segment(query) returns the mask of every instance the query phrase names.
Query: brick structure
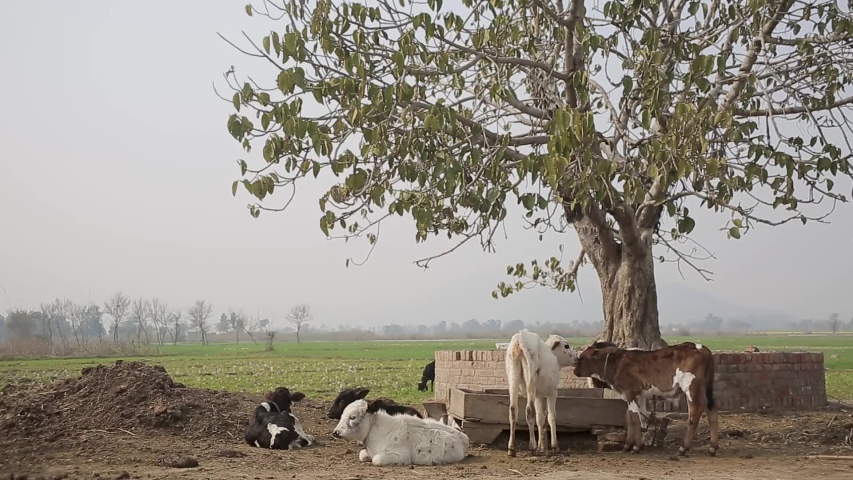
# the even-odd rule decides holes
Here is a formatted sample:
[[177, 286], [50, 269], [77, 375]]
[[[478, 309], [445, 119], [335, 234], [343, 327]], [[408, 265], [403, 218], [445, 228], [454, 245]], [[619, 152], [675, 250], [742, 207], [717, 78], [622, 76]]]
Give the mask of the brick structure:
[[[715, 398], [720, 411], [753, 411], [765, 407], [814, 407], [827, 405], [823, 353], [793, 352], [761, 352], [751, 353], [715, 352]], [[505, 351], [501, 350], [467, 351], [436, 351], [435, 397], [447, 402], [451, 388], [456, 387], [478, 391], [489, 388], [507, 388], [504, 360]], [[658, 412], [685, 412], [687, 407], [687, 401], [650, 401], [647, 407]], [[571, 368], [561, 370], [561, 388], [587, 388], [587, 380], [575, 377]]]

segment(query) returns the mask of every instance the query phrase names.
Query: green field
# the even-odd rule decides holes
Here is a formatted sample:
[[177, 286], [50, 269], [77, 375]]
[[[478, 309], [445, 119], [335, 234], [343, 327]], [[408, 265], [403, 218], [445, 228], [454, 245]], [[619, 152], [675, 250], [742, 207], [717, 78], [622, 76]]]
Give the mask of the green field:
[[[331, 400], [343, 386], [363, 386], [371, 388], [371, 396], [389, 396], [401, 402], [418, 403], [432, 394], [419, 392], [416, 387], [424, 365], [432, 359], [434, 350], [494, 349], [494, 342], [507, 339], [494, 340], [337, 342], [279, 343], [274, 352], [264, 352], [262, 346], [250, 343], [201, 345], [189, 344], [162, 347], [157, 354], [123, 358], [129, 360], [142, 360], [163, 365], [175, 381], [194, 387], [258, 393], [282, 385], [303, 391], [309, 398]], [[827, 392], [831, 399], [853, 399], [853, 336], [777, 335], [751, 335], [743, 337], [666, 337], [667, 342], [693, 341], [703, 343], [712, 349], [742, 351], [746, 346], [755, 345], [765, 351], [816, 351], [825, 353]], [[0, 385], [23, 378], [46, 381], [78, 375], [82, 367], [111, 362], [116, 358], [74, 358], [22, 359], [0, 362]], [[589, 339], [569, 339], [574, 344], [583, 346]]]

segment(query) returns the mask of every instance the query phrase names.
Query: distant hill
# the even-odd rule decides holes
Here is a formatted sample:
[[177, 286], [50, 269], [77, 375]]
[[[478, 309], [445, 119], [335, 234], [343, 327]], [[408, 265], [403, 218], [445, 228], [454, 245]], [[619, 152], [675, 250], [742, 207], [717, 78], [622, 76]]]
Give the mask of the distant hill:
[[740, 320], [751, 324], [753, 328], [761, 329], [776, 328], [785, 328], [789, 322], [800, 321], [799, 317], [778, 312], [735, 305], [712, 295], [695, 290], [684, 284], [669, 283], [658, 285], [658, 297], [660, 320], [661, 325], [676, 324], [687, 324], [694, 321], [703, 319], [707, 314], [712, 313], [726, 320]]

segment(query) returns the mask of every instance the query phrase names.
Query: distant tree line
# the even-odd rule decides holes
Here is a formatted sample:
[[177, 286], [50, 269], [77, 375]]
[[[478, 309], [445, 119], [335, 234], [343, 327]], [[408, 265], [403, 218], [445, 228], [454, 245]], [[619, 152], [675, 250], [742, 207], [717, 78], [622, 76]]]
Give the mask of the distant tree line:
[[[742, 318], [733, 318], [725, 319], [710, 312], [703, 319], [690, 321], [685, 324], [670, 324], [664, 330], [671, 334], [688, 336], [695, 333], [704, 333], [708, 334], [725, 333], [747, 334], [756, 331], [766, 331], [766, 328], [757, 327], [751, 322]], [[823, 320], [805, 319], [793, 322], [786, 322], [773, 328], [774, 331], [784, 331], [804, 333], [820, 332], [825, 333], [853, 332], [853, 318], [846, 320], [841, 319], [839, 313], [833, 313]]]
[[214, 326], [211, 320], [213, 306], [204, 300], [198, 300], [186, 311], [172, 308], [158, 298], [131, 298], [119, 291], [112, 295], [102, 306], [93, 302], [79, 303], [66, 299], [56, 299], [51, 302], [40, 304], [37, 310], [15, 308], [4, 316], [0, 315], [0, 341], [31, 340], [80, 346], [92, 343], [130, 343], [140, 345], [162, 345], [188, 341], [190, 335], [197, 336], [201, 343], [207, 344], [212, 330], [242, 334], [257, 344], [257, 336], [270, 330], [271, 324], [269, 319], [254, 318], [239, 311], [230, 310], [222, 314], [219, 325]]
[[[308, 340], [405, 339], [508, 338], [511, 333], [526, 327], [541, 334], [557, 333], [572, 338], [595, 337], [604, 326], [603, 321], [542, 322], [531, 324], [519, 319], [508, 320], [490, 319], [481, 321], [474, 318], [461, 322], [440, 321], [434, 324], [403, 325], [394, 323], [382, 326], [364, 327], [347, 324], [331, 327], [321, 324], [316, 326], [310, 306], [303, 304], [292, 307], [284, 317], [287, 326], [275, 330], [270, 319], [233, 310], [221, 312], [216, 323], [213, 304], [201, 299], [185, 310], [171, 308], [158, 298], [131, 298], [117, 291], [102, 306], [93, 302], [77, 303], [63, 298], [40, 304], [37, 310], [15, 309], [0, 317], [0, 342], [30, 340], [62, 345], [66, 351], [83, 345], [129, 344], [133, 346], [165, 345], [186, 342], [237, 341], [248, 340], [256, 344], [263, 340], [271, 350], [276, 333], [281, 333], [279, 339]], [[681, 324], [669, 324], [664, 329], [664, 335], [723, 334], [744, 334], [753, 332], [753, 324], [741, 318], [725, 319], [710, 312], [704, 318]], [[836, 312], [821, 320], [807, 319], [774, 328], [797, 332], [853, 332], [853, 319], [843, 321]]]

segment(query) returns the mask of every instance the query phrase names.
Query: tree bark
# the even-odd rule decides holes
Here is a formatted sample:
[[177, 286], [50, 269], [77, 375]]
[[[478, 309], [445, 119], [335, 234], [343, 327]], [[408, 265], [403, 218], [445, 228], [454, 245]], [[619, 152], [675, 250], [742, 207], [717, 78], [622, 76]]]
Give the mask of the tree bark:
[[602, 278], [601, 285], [605, 327], [599, 339], [609, 341], [626, 348], [639, 348], [645, 350], [657, 349], [667, 345], [661, 338], [659, 323], [657, 296], [653, 257], [649, 254], [642, 260], [628, 255], [616, 260], [613, 265], [608, 265], [608, 270], [615, 272], [608, 278]]
[[571, 209], [565, 205], [565, 217], [572, 222], [588, 259], [598, 273], [602, 295], [605, 328], [598, 338], [627, 348], [656, 349], [667, 345], [660, 335], [656, 285], [654, 273], [654, 258], [652, 254], [652, 228], [644, 226], [653, 220], [642, 219], [638, 222], [632, 211], [623, 206], [613, 206], [607, 211], [616, 217], [620, 227], [619, 239], [613, 235], [613, 230], [607, 223], [604, 211], [594, 204], [585, 210]]

